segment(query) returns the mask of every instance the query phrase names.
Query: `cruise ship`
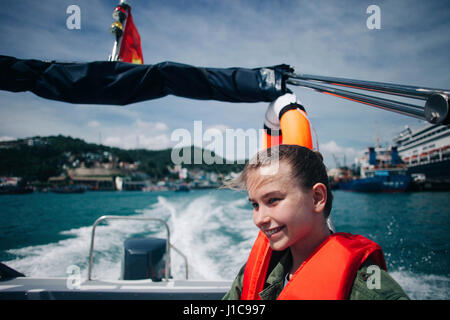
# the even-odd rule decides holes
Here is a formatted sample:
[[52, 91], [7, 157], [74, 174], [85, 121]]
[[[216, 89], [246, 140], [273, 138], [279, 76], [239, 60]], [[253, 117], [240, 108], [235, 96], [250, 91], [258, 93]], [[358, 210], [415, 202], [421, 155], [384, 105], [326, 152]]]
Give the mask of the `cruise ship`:
[[412, 131], [408, 126], [392, 141], [397, 148], [401, 159], [408, 165], [408, 172], [415, 180], [416, 184], [422, 189], [450, 189], [450, 126], [440, 125], [428, 124], [418, 129]]

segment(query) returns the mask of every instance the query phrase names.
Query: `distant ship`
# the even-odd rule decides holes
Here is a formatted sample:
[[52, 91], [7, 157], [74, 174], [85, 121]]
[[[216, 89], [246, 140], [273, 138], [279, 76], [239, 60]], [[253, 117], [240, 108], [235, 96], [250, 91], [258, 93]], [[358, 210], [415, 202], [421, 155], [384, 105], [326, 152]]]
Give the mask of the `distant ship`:
[[87, 190], [86, 189], [84, 186], [74, 185], [67, 185], [69, 186], [56, 187], [51, 189], [51, 192], [63, 194], [74, 193], [83, 193]]
[[29, 186], [22, 187], [18, 186], [6, 186], [0, 185], [0, 195], [13, 194], [26, 194], [34, 192], [34, 188]]
[[175, 191], [178, 192], [186, 192], [190, 191], [190, 189], [188, 185], [186, 184], [181, 184], [177, 186], [176, 187]]
[[21, 179], [22, 178], [14, 177], [0, 177], [0, 195], [15, 194], [25, 194], [34, 192], [34, 188], [28, 185], [24, 185], [20, 183]]
[[339, 189], [347, 191], [366, 192], [404, 192], [410, 186], [411, 178], [407, 172], [407, 168], [400, 157], [395, 146], [390, 149], [377, 147], [378, 148], [369, 147], [362, 157], [357, 160], [360, 167], [360, 177], [358, 178], [346, 181], [343, 180], [339, 182]]
[[407, 127], [393, 140], [394, 144], [398, 149], [398, 153], [402, 159], [408, 166], [408, 172], [415, 180], [416, 184], [422, 189], [450, 189], [450, 126], [428, 124], [414, 131]]

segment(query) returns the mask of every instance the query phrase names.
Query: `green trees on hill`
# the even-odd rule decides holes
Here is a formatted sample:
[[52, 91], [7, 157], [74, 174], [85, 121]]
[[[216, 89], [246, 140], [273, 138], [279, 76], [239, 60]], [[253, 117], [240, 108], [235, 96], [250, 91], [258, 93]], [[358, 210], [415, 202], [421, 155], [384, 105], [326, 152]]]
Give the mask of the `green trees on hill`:
[[4, 147], [0, 149], [0, 175], [5, 176], [16, 176], [23, 177], [25, 180], [32, 181], [36, 180], [41, 181], [46, 181], [51, 176], [56, 176], [62, 173], [62, 168], [60, 152], [51, 145], [44, 145], [39, 147], [35, 147], [24, 144], [18, 144], [14, 146], [6, 148]]
[[[86, 142], [82, 139], [60, 136], [36, 137], [11, 141], [0, 142], [0, 176], [19, 176], [28, 181], [35, 181], [46, 182], [49, 177], [61, 175], [67, 168], [75, 168], [82, 164], [87, 167], [94, 166], [99, 163], [113, 162], [117, 166], [120, 162], [127, 163], [138, 163], [137, 170], [145, 173], [154, 178], [159, 179], [170, 175], [169, 167], [174, 165], [171, 159], [172, 149], [158, 150], [125, 150]], [[198, 164], [191, 163], [182, 165], [190, 170], [198, 169], [226, 174], [232, 171], [239, 171], [243, 169], [243, 164], [226, 164], [223, 159], [217, 158], [216, 162], [225, 164], [209, 164], [204, 163]], [[194, 155], [194, 147], [191, 147], [190, 154]]]

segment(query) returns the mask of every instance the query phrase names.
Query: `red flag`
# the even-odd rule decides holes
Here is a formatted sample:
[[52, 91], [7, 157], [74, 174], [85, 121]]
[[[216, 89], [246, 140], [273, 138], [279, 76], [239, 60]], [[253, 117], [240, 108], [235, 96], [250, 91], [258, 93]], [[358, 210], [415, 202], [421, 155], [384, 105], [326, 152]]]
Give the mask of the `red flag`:
[[120, 61], [133, 63], [138, 64], [143, 64], [143, 57], [142, 53], [140, 36], [134, 23], [131, 13], [131, 8], [128, 8], [128, 15], [124, 32], [123, 32], [121, 45], [118, 57]]

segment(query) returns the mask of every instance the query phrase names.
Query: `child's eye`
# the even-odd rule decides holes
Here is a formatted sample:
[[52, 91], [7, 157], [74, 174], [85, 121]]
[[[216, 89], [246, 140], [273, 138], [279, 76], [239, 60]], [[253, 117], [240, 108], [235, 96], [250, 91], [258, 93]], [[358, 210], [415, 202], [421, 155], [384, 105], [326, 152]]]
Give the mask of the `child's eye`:
[[282, 199], [279, 198], [270, 198], [268, 201], [269, 204], [273, 204], [278, 201]]
[[253, 206], [252, 207], [256, 209], [258, 208], [258, 203], [254, 202], [250, 204]]

